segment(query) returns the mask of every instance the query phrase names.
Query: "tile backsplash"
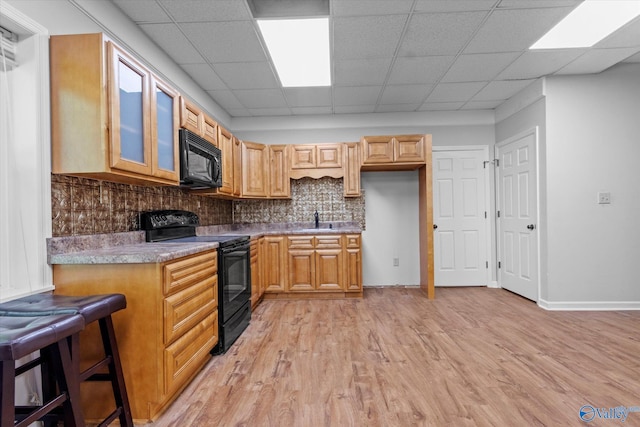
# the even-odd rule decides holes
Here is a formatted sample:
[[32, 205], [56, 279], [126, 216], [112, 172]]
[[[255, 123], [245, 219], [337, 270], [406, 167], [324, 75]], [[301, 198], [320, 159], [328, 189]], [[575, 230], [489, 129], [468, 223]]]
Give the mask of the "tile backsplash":
[[321, 222], [342, 221], [355, 221], [365, 228], [365, 195], [355, 198], [343, 198], [343, 179], [325, 178], [317, 179], [305, 178], [291, 181], [291, 200], [245, 200], [233, 201], [195, 195], [177, 187], [163, 186], [138, 186], [53, 174], [52, 179], [52, 236], [58, 237], [134, 231], [139, 229], [138, 214], [144, 211], [159, 209], [180, 209], [194, 212], [198, 215], [202, 226], [238, 223], [270, 223], [313, 222], [313, 214], [317, 209]]
[[291, 181], [291, 200], [245, 200], [235, 201], [233, 209], [234, 223], [278, 223], [305, 222], [314, 223], [314, 212], [318, 210], [320, 222], [343, 221], [355, 221], [365, 230], [365, 201], [364, 190], [360, 197], [350, 198], [344, 198], [343, 191], [343, 180], [327, 177], [319, 179], [305, 178]]
[[138, 230], [138, 216], [140, 212], [157, 209], [180, 209], [195, 212], [199, 216], [202, 225], [232, 224], [232, 201], [194, 195], [177, 187], [162, 186], [154, 187], [138, 186], [53, 174], [52, 179], [52, 235], [55, 237], [122, 232]]

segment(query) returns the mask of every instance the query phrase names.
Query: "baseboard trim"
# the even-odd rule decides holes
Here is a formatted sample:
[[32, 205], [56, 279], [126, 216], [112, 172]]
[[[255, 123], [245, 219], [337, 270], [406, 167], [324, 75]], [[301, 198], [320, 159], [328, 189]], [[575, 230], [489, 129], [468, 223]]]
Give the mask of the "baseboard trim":
[[497, 281], [489, 281], [487, 285], [488, 288], [500, 288]]
[[640, 310], [640, 301], [569, 301], [552, 302], [541, 299], [538, 302], [538, 306], [546, 310], [553, 311], [615, 311]]

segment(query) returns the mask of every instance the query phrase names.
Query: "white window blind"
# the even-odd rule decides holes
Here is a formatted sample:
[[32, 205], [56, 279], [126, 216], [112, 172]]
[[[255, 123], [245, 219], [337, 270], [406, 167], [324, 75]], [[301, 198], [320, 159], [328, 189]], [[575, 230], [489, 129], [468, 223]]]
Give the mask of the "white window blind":
[[0, 70], [5, 71], [11, 70], [17, 66], [16, 57], [16, 48], [17, 36], [8, 30], [0, 26]]

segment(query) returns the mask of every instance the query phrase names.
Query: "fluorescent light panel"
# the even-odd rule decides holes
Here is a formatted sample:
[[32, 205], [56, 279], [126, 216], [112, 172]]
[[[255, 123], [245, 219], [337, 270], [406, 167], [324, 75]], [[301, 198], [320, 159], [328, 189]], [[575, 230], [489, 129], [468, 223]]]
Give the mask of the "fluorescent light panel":
[[640, 15], [640, 0], [585, 0], [539, 40], [530, 47], [530, 49], [550, 49], [573, 48], [583, 48], [592, 46], [639, 15]]
[[310, 19], [261, 20], [257, 21], [283, 87], [331, 86], [329, 35], [329, 25], [328, 18], [314, 18]]

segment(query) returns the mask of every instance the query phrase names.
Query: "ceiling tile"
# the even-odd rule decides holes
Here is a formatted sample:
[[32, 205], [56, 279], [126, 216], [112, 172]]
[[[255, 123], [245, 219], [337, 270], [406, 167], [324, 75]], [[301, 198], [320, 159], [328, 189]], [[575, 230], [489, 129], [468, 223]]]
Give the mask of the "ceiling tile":
[[459, 56], [451, 67], [442, 79], [442, 82], [460, 82], [483, 81], [491, 80], [495, 77], [520, 55], [520, 53], [512, 52], [510, 53], [482, 54], [471, 54]]
[[334, 64], [334, 85], [336, 86], [369, 85], [382, 85], [386, 78], [392, 61], [391, 58], [379, 59], [336, 60]]
[[463, 48], [477, 29], [487, 12], [462, 12], [460, 13], [414, 14], [411, 18], [404, 38], [400, 47], [399, 56], [407, 56], [448, 55], [455, 55]]
[[491, 82], [486, 86], [471, 99], [474, 101], [483, 101], [504, 100], [508, 99], [535, 81], [536, 80], [514, 80], [512, 81], [495, 81]]
[[372, 113], [376, 110], [374, 105], [362, 105], [358, 106], [334, 106], [334, 114], [353, 114], [368, 113]]
[[417, 110], [421, 105], [421, 103], [416, 103], [412, 104], [381, 104], [376, 107], [375, 111], [379, 113], [392, 112], [412, 112]]
[[216, 72], [229, 88], [234, 89], [274, 89], [280, 87], [268, 62], [249, 62], [245, 63], [237, 62], [225, 63], [214, 64], [214, 68]]
[[253, 108], [248, 110], [252, 116], [286, 116], [291, 115], [291, 110], [287, 108]]
[[178, 27], [174, 24], [141, 24], [140, 27], [146, 34], [178, 64], [193, 63], [201, 63], [204, 61], [201, 55], [180, 31]]
[[334, 54], [336, 59], [383, 58], [390, 57], [394, 54], [407, 19], [409, 15], [386, 15], [384, 16], [376, 16], [335, 18], [333, 26]]
[[228, 109], [227, 112], [233, 117], [249, 117], [253, 116], [250, 111], [251, 110], [242, 108], [240, 109]]
[[198, 23], [184, 23], [179, 25], [185, 34], [211, 63], [225, 62], [257, 62], [268, 61], [252, 23], [248, 21], [232, 21], [230, 22]]
[[381, 91], [381, 86], [361, 86], [357, 87], [335, 87], [333, 91], [334, 106], [351, 106], [371, 104], [375, 104]]
[[462, 102], [447, 102], [439, 103], [427, 102], [422, 105], [419, 109], [419, 111], [437, 111], [458, 110], [466, 103]]
[[180, 66], [196, 81], [196, 82], [200, 87], [206, 91], [211, 90], [223, 90], [228, 89], [225, 83], [222, 81], [209, 64], [184, 64]]
[[431, 56], [427, 57], [401, 57], [396, 59], [389, 80], [389, 84], [411, 84], [434, 83], [440, 80], [440, 79], [450, 66], [455, 58], [454, 56]]
[[395, 0], [391, 1], [371, 0], [331, 0], [331, 11], [334, 16], [363, 15], [402, 14], [406, 14], [410, 12], [413, 0]]
[[281, 90], [277, 89], [253, 89], [249, 90], [237, 90], [233, 92], [238, 99], [245, 107], [250, 109], [275, 108], [286, 108], [287, 106]]
[[498, 10], [493, 12], [465, 49], [464, 53], [485, 53], [519, 51], [527, 49], [554, 25], [570, 12], [572, 8], [549, 8], [545, 9], [530, 9]]
[[634, 47], [632, 46], [640, 47], [640, 17], [637, 18], [609, 36], [595, 45], [594, 48], [604, 48], [627, 47]]
[[506, 8], [529, 8], [527, 9], [536, 8], [566, 7], [575, 7], [584, 0], [502, 0], [497, 7], [501, 9]]
[[592, 49], [555, 73], [556, 74], [583, 74], [600, 73], [613, 65], [629, 57], [638, 51], [638, 48], [631, 48], [605, 49]]
[[488, 83], [485, 82], [471, 82], [467, 83], [441, 83], [436, 86], [427, 99], [427, 102], [431, 103], [438, 102], [458, 102], [467, 101], [470, 99]]
[[171, 22], [170, 18], [162, 8], [153, 0], [112, 0], [118, 7], [136, 23], [167, 23]]
[[623, 62], [630, 63], [639, 63], [640, 61], [640, 53], [638, 53], [624, 60]]
[[332, 114], [333, 112], [331, 106], [326, 106], [322, 107], [291, 107], [291, 110], [294, 115], [315, 114], [319, 115], [322, 114]]
[[578, 57], [586, 52], [586, 49], [559, 49], [561, 50], [528, 51], [524, 53], [501, 73], [498, 75], [498, 79], [505, 80], [512, 80], [533, 79], [554, 73], [574, 60]]
[[461, 109], [466, 110], [477, 110], [490, 109], [494, 109], [500, 105], [505, 101], [501, 100], [497, 100], [495, 101], [470, 101], [465, 104]]
[[380, 100], [380, 104], [403, 104], [422, 103], [427, 94], [432, 87], [432, 85], [387, 85], [383, 92]]
[[235, 109], [241, 109], [244, 107], [235, 96], [232, 91], [226, 90], [218, 90], [214, 91], [206, 91], [211, 97], [215, 101], [223, 108], [228, 111]]
[[248, 8], [244, 1], [232, 0], [188, 0], [189, 6], [185, 7], [185, 0], [158, 0], [177, 22], [203, 22], [226, 21], [251, 20], [252, 17]]
[[331, 87], [315, 87], [303, 88], [300, 87], [296, 88], [284, 88], [284, 93], [287, 103], [291, 107], [308, 107], [331, 106]]
[[414, 11], [417, 12], [448, 12], [471, 11], [486, 11], [491, 10], [496, 1], [494, 0], [457, 0], [453, 1], [449, 0], [417, 0]]

